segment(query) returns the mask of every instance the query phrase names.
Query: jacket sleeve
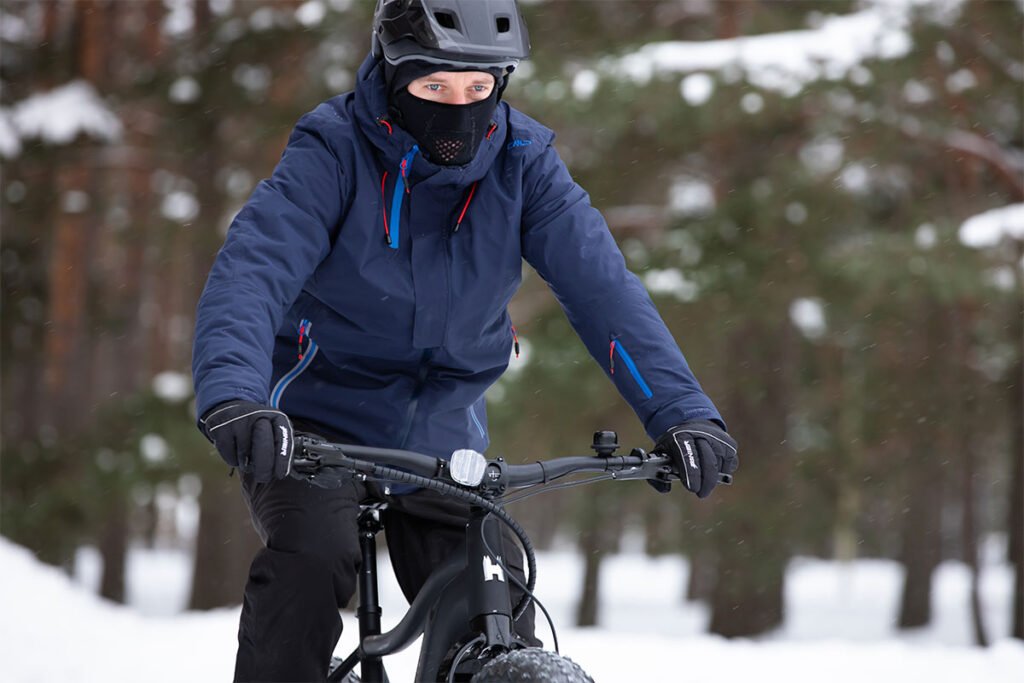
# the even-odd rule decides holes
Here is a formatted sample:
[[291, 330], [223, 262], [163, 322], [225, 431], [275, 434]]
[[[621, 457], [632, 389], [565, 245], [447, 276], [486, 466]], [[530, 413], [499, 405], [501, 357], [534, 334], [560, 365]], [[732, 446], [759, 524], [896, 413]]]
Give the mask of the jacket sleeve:
[[326, 257], [343, 211], [343, 174], [337, 158], [325, 140], [323, 117], [311, 112], [298, 121], [271, 178], [261, 181], [228, 230], [226, 240], [216, 258], [198, 305], [192, 364], [198, 416], [220, 402], [239, 398], [267, 404], [274, 338], [286, 312], [319, 263]]
[[691, 419], [711, 419], [723, 423], [720, 414], [700, 386], [638, 277], [631, 273], [601, 214], [591, 206], [587, 193], [574, 182], [556, 150], [549, 144], [525, 170], [522, 239], [524, 257], [549, 285], [584, 344], [640, 418], [648, 434], [655, 439], [672, 426]]

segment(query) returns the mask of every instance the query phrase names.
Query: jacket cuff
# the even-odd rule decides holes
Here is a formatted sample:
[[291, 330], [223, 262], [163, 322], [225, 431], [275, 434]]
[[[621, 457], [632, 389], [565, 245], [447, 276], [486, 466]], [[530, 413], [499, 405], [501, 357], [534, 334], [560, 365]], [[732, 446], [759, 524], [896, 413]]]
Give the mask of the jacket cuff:
[[214, 385], [209, 387], [204, 387], [197, 391], [196, 413], [197, 425], [201, 427], [199, 420], [212, 408], [224, 402], [232, 400], [246, 400], [265, 405], [269, 403], [266, 395], [248, 388], [231, 385]]
[[657, 441], [657, 439], [671, 428], [691, 420], [710, 420], [715, 422], [723, 429], [727, 431], [726, 424], [717, 410], [708, 399], [706, 406], [685, 408], [678, 402], [665, 406], [649, 418], [645, 426], [645, 430], [652, 440]]

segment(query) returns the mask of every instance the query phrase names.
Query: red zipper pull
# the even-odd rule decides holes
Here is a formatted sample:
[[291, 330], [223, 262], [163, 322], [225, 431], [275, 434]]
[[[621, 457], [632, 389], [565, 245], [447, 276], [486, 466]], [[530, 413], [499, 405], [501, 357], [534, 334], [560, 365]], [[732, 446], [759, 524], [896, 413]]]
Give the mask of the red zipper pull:
[[614, 375], [615, 371], [614, 360], [614, 354], [616, 342], [613, 338], [610, 343], [609, 360], [610, 358], [610, 374]]
[[520, 346], [515, 326], [513, 325], [511, 326], [514, 342], [514, 351], [516, 359], [518, 359], [520, 355]]
[[465, 216], [469, 206], [473, 198], [478, 183], [474, 182], [470, 189], [466, 200], [452, 232], [457, 233]]
[[301, 362], [304, 356], [302, 344], [304, 339], [304, 335], [307, 330], [307, 320], [302, 320], [299, 327], [298, 348], [298, 358]]
[[381, 204], [383, 224], [385, 236], [385, 243], [390, 245], [391, 241], [387, 213], [387, 201], [385, 189], [386, 189], [386, 180], [389, 173], [385, 170], [381, 179]]

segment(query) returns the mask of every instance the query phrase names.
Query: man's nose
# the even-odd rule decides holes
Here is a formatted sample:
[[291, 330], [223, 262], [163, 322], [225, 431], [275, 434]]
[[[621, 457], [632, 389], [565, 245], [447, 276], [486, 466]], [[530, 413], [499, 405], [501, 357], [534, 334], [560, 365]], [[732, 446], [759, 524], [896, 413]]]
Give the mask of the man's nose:
[[471, 101], [467, 93], [462, 92], [452, 93], [447, 103], [454, 105], [462, 105], [469, 104]]

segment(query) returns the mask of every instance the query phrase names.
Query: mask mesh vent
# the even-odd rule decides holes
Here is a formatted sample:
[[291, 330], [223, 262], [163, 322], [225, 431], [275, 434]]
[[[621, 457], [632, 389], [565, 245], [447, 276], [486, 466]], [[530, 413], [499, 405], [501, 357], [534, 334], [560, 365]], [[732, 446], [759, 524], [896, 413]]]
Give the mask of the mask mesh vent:
[[431, 156], [435, 157], [446, 163], [449, 163], [458, 158], [465, 145], [464, 141], [457, 138], [438, 137], [431, 140]]

